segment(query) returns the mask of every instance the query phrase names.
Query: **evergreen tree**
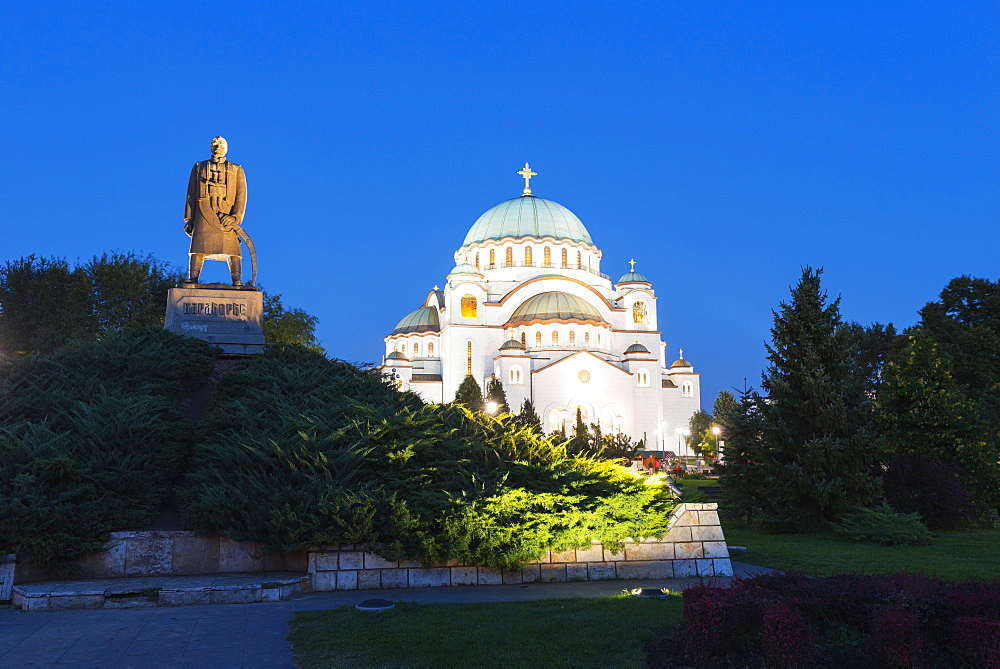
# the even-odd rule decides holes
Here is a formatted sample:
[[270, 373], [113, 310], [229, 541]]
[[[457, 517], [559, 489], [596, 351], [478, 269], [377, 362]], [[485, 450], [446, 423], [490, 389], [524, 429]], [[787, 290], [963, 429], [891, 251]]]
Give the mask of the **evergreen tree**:
[[[760, 466], [763, 450], [761, 412], [762, 398], [751, 389], [745, 389], [737, 400], [730, 392], [722, 391], [714, 406], [716, 420], [722, 429], [725, 436], [724, 465], [718, 465], [726, 510], [740, 518], [751, 519], [761, 511], [763, 497]], [[723, 392], [729, 397], [723, 398]]]
[[522, 404], [520, 411], [517, 416], [517, 420], [523, 425], [532, 429], [537, 434], [541, 435], [543, 432], [540, 419], [531, 400], [526, 398]]
[[799, 531], [816, 522], [829, 521], [855, 506], [870, 503], [879, 495], [879, 482], [874, 471], [878, 453], [875, 441], [872, 409], [864, 374], [851, 348], [852, 334], [841, 322], [838, 298], [829, 303], [820, 283], [821, 270], [805, 267], [799, 282], [792, 290], [790, 303], [782, 303], [774, 316], [771, 344], [767, 346], [769, 365], [761, 383], [767, 400], [760, 404], [765, 449], [761, 451], [760, 478], [764, 498], [760, 523], [775, 531]]
[[716, 446], [715, 453], [717, 458], [724, 459], [724, 450], [726, 437], [724, 426], [723, 416], [728, 416], [739, 410], [739, 404], [731, 392], [723, 390], [718, 395], [713, 403], [713, 415], [716, 425], [721, 429], [716, 439]]
[[596, 455], [593, 449], [587, 424], [583, 419], [581, 409], [577, 406], [575, 424], [573, 430], [572, 436], [567, 446], [567, 451], [571, 454], [582, 454], [587, 453]]
[[92, 306], [92, 290], [85, 271], [78, 267], [72, 269], [64, 259], [52, 258], [40, 258], [32, 255], [6, 263], [0, 270], [0, 353], [33, 352], [51, 352], [73, 339], [89, 339], [95, 336], [97, 328]]
[[496, 415], [508, 412], [507, 400], [506, 395], [501, 382], [497, 378], [493, 377], [487, 382], [486, 395], [486, 401], [495, 403], [497, 407], [496, 411]]
[[959, 476], [972, 493], [976, 503], [984, 514], [991, 514], [1000, 502], [1000, 473], [997, 450], [987, 438], [986, 426], [977, 413], [975, 405], [961, 390], [952, 375], [951, 357], [941, 352], [933, 338], [920, 329], [912, 329], [905, 338], [905, 345], [893, 355], [885, 369], [884, 380], [879, 396], [879, 415], [886, 451], [892, 455], [928, 456], [942, 462], [958, 465]]
[[454, 403], [465, 405], [469, 410], [483, 412], [485, 409], [485, 404], [480, 386], [472, 376], [468, 374], [462, 382], [457, 390]]

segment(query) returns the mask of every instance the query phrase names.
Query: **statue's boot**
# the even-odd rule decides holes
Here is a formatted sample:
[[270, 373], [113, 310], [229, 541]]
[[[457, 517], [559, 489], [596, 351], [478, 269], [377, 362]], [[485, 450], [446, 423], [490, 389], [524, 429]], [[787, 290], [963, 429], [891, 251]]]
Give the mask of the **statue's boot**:
[[242, 271], [241, 258], [237, 256], [230, 256], [229, 263], [232, 280], [232, 285], [238, 287], [244, 285], [241, 279], [242, 275]]
[[190, 254], [189, 261], [189, 276], [185, 283], [198, 283], [204, 262], [204, 254]]

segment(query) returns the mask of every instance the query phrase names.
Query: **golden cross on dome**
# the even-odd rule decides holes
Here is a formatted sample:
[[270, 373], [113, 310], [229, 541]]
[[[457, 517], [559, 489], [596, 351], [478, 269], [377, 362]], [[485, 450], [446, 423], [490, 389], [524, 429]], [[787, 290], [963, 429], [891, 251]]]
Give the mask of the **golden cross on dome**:
[[631, 267], [630, 271], [633, 272], [634, 272], [634, 265], [636, 264], [636, 260], [635, 262], [633, 258], [632, 260], [628, 261], [629, 262]]
[[525, 181], [525, 186], [523, 190], [523, 195], [531, 195], [532, 191], [530, 187], [530, 181], [531, 177], [538, 175], [530, 169], [529, 163], [526, 162], [523, 170], [516, 172], [521, 175], [522, 175]]

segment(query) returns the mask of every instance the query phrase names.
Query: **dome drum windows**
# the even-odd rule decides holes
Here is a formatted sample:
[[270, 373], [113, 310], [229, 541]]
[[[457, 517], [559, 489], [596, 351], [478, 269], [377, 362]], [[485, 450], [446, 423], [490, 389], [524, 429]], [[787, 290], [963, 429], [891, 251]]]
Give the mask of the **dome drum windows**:
[[505, 253], [505, 266], [509, 267], [514, 265], [513, 256], [513, 247], [507, 246]]
[[530, 245], [525, 247], [524, 254], [524, 265], [530, 267], [534, 265], [532, 255], [532, 248]]
[[517, 365], [513, 365], [509, 370], [508, 378], [511, 385], [523, 385], [523, 371], [521, 367]]
[[543, 249], [543, 267], [552, 267], [551, 248], [546, 245]]

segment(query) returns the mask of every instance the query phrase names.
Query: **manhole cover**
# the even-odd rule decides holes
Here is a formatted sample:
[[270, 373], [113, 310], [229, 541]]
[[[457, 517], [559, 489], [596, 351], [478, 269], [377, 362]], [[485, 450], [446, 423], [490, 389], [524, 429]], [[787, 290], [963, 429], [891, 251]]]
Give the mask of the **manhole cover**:
[[388, 600], [382, 599], [368, 599], [356, 605], [356, 609], [364, 611], [377, 611], [386, 610], [394, 608], [394, 603]]

